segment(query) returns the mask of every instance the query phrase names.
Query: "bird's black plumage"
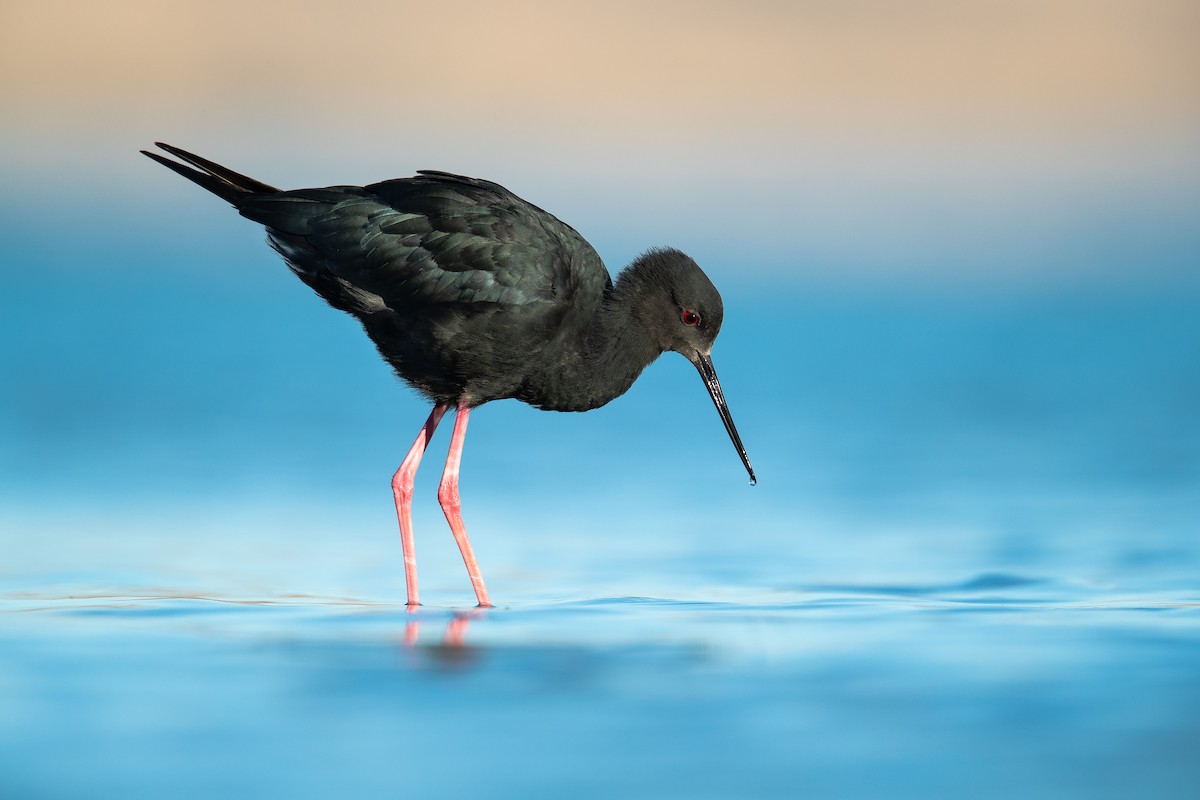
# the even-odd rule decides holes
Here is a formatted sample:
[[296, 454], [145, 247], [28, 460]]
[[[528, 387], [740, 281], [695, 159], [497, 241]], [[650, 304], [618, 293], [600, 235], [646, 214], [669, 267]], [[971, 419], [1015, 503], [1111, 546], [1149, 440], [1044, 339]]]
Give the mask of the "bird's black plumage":
[[[334, 307], [357, 316], [383, 356], [402, 378], [435, 401], [452, 402], [466, 397], [472, 405], [510, 397], [550, 410], [584, 410], [602, 405], [625, 391], [644, 367], [666, 349], [707, 352], [720, 329], [723, 311], [720, 295], [693, 261], [675, 250], [650, 251], [613, 282], [595, 250], [571, 226], [493, 182], [434, 171], [373, 184], [282, 191], [180, 149], [159, 143], [161, 148], [194, 166], [196, 170], [152, 152], [142, 152], [233, 204], [242, 215], [265, 226], [270, 241], [296, 275]], [[694, 307], [703, 322], [693, 330], [679, 323], [678, 310]]]
[[[149, 157], [231, 203], [240, 214], [266, 227], [269, 240], [295, 274], [331, 305], [356, 317], [397, 374], [436, 404], [425, 431], [392, 481], [404, 536], [413, 475], [424, 447], [445, 410], [457, 406], [459, 416], [443, 486], [453, 485], [443, 501], [482, 606], [489, 603], [457, 512], [457, 459], [469, 409], [492, 400], [514, 398], [546, 410], [581, 411], [601, 406], [625, 392], [647, 364], [669, 349], [681, 353], [697, 367], [753, 483], [754, 473], [730, 416], [709, 355], [723, 319], [722, 297], [693, 260], [675, 249], [650, 250], [612, 280], [595, 250], [570, 226], [493, 182], [435, 171], [367, 185], [281, 190], [178, 148], [157, 143], [180, 162], [143, 150]], [[410, 564], [411, 542], [404, 538], [410, 603], [416, 603], [415, 561]]]

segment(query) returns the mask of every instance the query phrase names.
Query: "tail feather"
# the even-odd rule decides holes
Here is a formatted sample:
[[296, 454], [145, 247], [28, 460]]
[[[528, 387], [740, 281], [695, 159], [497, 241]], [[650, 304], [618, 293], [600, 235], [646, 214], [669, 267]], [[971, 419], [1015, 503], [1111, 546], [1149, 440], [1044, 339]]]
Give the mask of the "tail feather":
[[236, 206], [238, 197], [250, 194], [275, 194], [279, 189], [244, 175], [184, 150], [161, 142], [155, 142], [157, 146], [193, 166], [197, 169], [167, 158], [159, 154], [145, 150], [140, 151], [145, 155]]

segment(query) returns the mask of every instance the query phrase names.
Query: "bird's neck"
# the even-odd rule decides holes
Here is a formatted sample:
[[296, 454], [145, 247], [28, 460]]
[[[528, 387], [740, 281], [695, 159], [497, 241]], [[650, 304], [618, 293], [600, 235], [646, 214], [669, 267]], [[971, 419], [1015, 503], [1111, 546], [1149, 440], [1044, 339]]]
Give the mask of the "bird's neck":
[[664, 352], [664, 348], [654, 341], [644, 321], [645, 315], [639, 304], [641, 298], [630, 290], [628, 273], [623, 273], [617, 283], [606, 295], [598, 313], [595, 330], [596, 334], [588, 358], [592, 369], [612, 393], [604, 402], [625, 393], [644, 369]]
[[655, 343], [643, 321], [644, 315], [626, 273], [622, 273], [616, 284], [606, 290], [601, 301], [583, 324], [584, 334], [552, 364], [546, 363], [539, 383], [544, 389], [541, 398], [526, 400], [547, 410], [582, 411], [603, 406], [628, 390], [641, 372], [663, 352], [663, 348]]

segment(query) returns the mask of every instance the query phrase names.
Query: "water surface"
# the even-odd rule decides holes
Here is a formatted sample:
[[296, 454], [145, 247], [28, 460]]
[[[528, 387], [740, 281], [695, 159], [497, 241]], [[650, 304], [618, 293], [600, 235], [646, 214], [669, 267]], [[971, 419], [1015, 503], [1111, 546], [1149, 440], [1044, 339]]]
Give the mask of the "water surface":
[[7, 251], [40, 268], [9, 273], [0, 301], [1, 372], [0, 459], [0, 796], [18, 798], [278, 796], [285, 797], [798, 797], [1193, 798], [1200, 783], [1200, 414], [1200, 318], [1195, 290], [983, 295], [832, 290], [724, 273], [728, 314], [713, 357], [761, 482], [751, 489], [694, 370], [677, 356], [651, 366], [627, 396], [589, 415], [542, 414], [510, 401], [473, 413], [462, 473], [465, 515], [497, 609], [471, 611], [469, 585], [435, 502], [436, 467], [419, 474], [415, 515], [425, 608], [407, 612], [388, 478], [428, 412], [386, 373], [362, 333], [299, 286], [249, 229], [238, 241], [156, 238], [147, 226], [46, 238], [33, 220], [10, 228]]

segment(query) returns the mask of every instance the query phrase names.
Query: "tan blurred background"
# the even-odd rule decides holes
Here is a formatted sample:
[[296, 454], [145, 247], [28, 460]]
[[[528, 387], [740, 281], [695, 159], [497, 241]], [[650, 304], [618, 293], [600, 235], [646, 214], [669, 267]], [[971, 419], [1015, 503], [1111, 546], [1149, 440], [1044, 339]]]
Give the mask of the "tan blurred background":
[[[733, 263], [752, 241], [756, 253], [744, 267], [828, 279], [957, 280], [1178, 280], [1199, 248], [1191, 221], [1200, 206], [1200, 5], [1189, 0], [1054, 0], [585, 3], [225, 2], [47, 2], [5, 3], [0, 11], [0, 95], [4, 108], [0, 167], [23, 194], [70, 180], [131, 188], [135, 206], [147, 191], [162, 197], [174, 187], [131, 155], [157, 138], [179, 144], [280, 185], [371, 181], [428, 166], [498, 179], [609, 244], [610, 266], [648, 244], [679, 241]], [[1152, 264], [1128, 264], [1139, 252]]]

